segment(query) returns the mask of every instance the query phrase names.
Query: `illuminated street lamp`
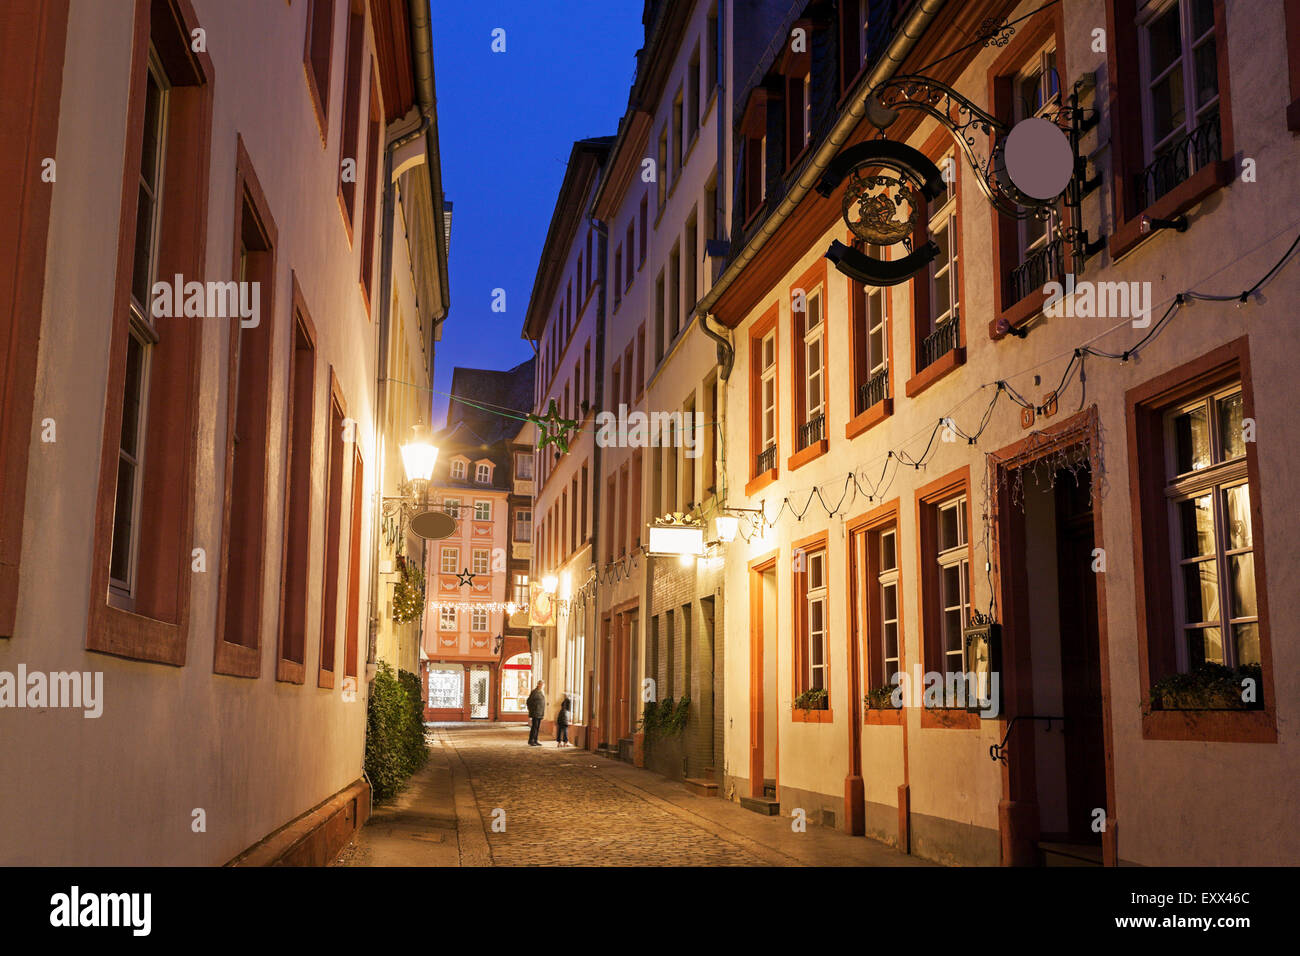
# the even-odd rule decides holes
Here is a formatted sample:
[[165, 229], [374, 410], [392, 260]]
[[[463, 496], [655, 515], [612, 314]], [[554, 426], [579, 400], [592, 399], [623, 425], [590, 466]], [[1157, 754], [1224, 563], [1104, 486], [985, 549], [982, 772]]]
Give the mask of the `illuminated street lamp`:
[[427, 482], [431, 480], [439, 449], [428, 442], [422, 425], [417, 423], [412, 430], [414, 434], [409, 441], [400, 446], [400, 450], [407, 479], [412, 482], [419, 481]]

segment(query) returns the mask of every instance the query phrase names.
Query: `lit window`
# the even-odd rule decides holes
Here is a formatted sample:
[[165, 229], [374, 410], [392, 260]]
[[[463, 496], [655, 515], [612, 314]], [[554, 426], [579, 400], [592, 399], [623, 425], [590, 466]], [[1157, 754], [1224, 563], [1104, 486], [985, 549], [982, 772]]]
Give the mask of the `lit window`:
[[489, 627], [489, 615], [486, 608], [474, 607], [471, 611], [471, 631], [478, 633], [482, 633], [487, 631]]
[[946, 673], [965, 672], [963, 630], [969, 621], [970, 597], [969, 550], [967, 544], [967, 498], [963, 495], [937, 506], [937, 559], [939, 567], [939, 585], [943, 662]]
[[826, 610], [827, 594], [825, 560], [825, 550], [819, 550], [806, 553], [806, 569], [804, 573], [804, 598], [806, 606], [805, 631], [803, 635], [805, 668], [802, 691], [828, 689], [826, 643], [827, 629]]
[[891, 530], [880, 533], [880, 560], [878, 582], [880, 593], [881, 639], [883, 672], [886, 682], [892, 681], [893, 676], [900, 671], [899, 620], [898, 598], [899, 574], [897, 563], [896, 532]]
[[474, 549], [472, 553], [472, 560], [471, 569], [473, 574], [478, 575], [488, 574], [490, 566], [490, 551], [487, 549]]
[[444, 607], [440, 609], [439, 628], [444, 631], [454, 631], [458, 629], [457, 610], [452, 607]]
[[459, 549], [455, 547], [443, 547], [441, 550], [441, 559], [440, 568], [442, 573], [449, 574], [453, 574], [459, 572]]
[[775, 331], [771, 331], [763, 338], [760, 349], [761, 353], [761, 444], [764, 451], [776, 445], [776, 360]]
[[443, 503], [443, 509], [446, 514], [454, 518], [459, 518], [460, 512], [461, 500], [457, 498], [446, 498]]
[[462, 459], [454, 459], [451, 464], [451, 478], [454, 480], [464, 480], [467, 475], [467, 463]]

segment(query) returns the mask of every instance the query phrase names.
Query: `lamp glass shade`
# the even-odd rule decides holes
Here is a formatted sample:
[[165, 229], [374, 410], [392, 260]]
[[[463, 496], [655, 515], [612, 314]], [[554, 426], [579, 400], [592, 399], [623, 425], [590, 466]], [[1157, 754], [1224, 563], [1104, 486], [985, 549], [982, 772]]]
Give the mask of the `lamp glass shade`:
[[558, 578], [554, 575], [546, 575], [542, 581], [542, 587], [545, 592], [549, 594], [554, 594], [558, 587]]
[[402, 445], [400, 449], [404, 468], [408, 481], [422, 480], [427, 481], [431, 479], [438, 454], [438, 448], [425, 442], [415, 440]]
[[649, 544], [648, 553], [652, 555], [702, 555], [704, 551], [704, 537], [703, 528], [698, 525], [651, 525], [649, 529]]
[[737, 534], [739, 518], [732, 516], [720, 515], [715, 517], [715, 531], [717, 540], [724, 542], [733, 542]]

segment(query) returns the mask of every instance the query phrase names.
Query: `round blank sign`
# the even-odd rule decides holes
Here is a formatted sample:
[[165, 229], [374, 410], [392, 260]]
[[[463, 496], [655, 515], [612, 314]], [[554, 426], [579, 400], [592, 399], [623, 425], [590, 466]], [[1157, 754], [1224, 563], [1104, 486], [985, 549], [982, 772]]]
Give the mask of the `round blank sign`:
[[448, 537], [456, 533], [457, 525], [456, 520], [446, 513], [438, 511], [427, 511], [411, 517], [410, 528], [418, 536], [425, 539], [435, 540]]
[[1023, 120], [1013, 128], [1007, 138], [1004, 151], [1004, 161], [1006, 172], [1012, 183], [1021, 192], [1032, 199], [1048, 200], [1060, 195], [1066, 188], [1073, 173], [1074, 159], [1068, 138], [1060, 127], [1046, 119], [1034, 117]]

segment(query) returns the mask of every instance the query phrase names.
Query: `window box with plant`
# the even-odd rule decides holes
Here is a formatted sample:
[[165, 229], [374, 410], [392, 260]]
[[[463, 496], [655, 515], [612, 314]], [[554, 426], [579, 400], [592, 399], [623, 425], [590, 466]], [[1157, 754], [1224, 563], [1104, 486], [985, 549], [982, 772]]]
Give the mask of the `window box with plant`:
[[1262, 670], [1259, 664], [1244, 664], [1233, 669], [1211, 661], [1203, 661], [1194, 666], [1189, 672], [1173, 674], [1163, 678], [1153, 685], [1148, 701], [1151, 710], [1239, 710], [1258, 709], [1263, 706], [1261, 694]]
[[794, 699], [794, 708], [805, 712], [812, 711], [828, 711], [828, 695], [825, 688], [816, 688], [804, 691]]

